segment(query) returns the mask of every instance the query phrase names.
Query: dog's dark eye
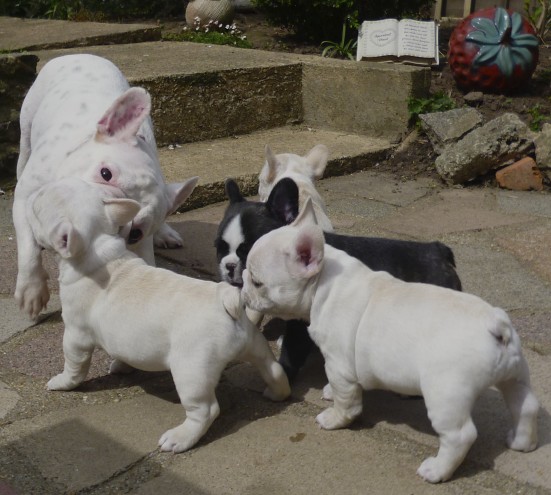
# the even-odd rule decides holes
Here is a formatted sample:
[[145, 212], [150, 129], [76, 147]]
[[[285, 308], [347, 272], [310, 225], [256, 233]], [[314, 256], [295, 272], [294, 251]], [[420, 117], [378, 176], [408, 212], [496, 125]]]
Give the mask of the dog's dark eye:
[[259, 288], [263, 286], [264, 285], [260, 282], [251, 277], [251, 281], [253, 285], [255, 288]]
[[218, 237], [215, 241], [214, 245], [217, 252], [217, 256], [219, 257], [219, 260], [223, 257], [229, 254], [229, 245], [223, 240], [219, 238]]
[[112, 173], [109, 169], [104, 167], [105, 168], [102, 168], [100, 172], [103, 179], [108, 182], [112, 179]]
[[250, 250], [250, 246], [245, 244], [240, 244], [236, 251], [236, 253], [240, 260], [244, 262], [245, 264], [248, 254]]

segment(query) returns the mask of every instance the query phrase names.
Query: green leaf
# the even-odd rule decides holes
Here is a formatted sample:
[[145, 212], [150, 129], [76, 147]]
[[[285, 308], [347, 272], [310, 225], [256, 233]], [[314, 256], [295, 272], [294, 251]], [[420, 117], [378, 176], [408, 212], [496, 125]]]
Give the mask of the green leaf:
[[490, 19], [478, 17], [471, 20], [471, 25], [475, 30], [484, 32], [487, 39], [500, 39], [499, 34], [495, 25]]
[[511, 46], [511, 51], [514, 62], [514, 65], [521, 65], [524, 70], [528, 69], [532, 64], [533, 58], [533, 54], [528, 48]]
[[511, 45], [515, 46], [524, 47], [535, 47], [539, 46], [539, 41], [536, 36], [528, 33], [524, 34], [519, 34], [511, 38]]
[[497, 45], [501, 43], [501, 39], [496, 36], [488, 36], [486, 32], [479, 30], [481, 31], [473, 31], [467, 34], [465, 38], [468, 41], [483, 45]]
[[510, 47], [507, 45], [503, 45], [499, 51], [496, 59], [496, 63], [500, 70], [508, 79], [513, 73], [514, 66], [511, 52], [510, 51]]
[[512, 35], [513, 37], [517, 35], [522, 31], [523, 21], [521, 15], [516, 12], [512, 14]]
[[488, 62], [494, 61], [497, 57], [502, 47], [501, 45], [484, 45], [480, 47], [480, 48], [477, 54], [473, 60], [473, 65], [488, 65]]
[[511, 19], [508, 13], [504, 8], [499, 7], [495, 9], [494, 23], [496, 28], [499, 36], [500, 40], [502, 39], [508, 29], [511, 28]]

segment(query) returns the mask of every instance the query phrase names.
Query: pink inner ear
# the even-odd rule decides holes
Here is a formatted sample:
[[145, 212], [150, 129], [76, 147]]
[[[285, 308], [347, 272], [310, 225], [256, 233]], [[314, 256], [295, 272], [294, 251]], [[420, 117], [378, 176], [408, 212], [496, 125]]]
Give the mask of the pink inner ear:
[[297, 256], [299, 257], [300, 261], [304, 266], [308, 266], [310, 264], [311, 260], [311, 249], [310, 245], [303, 245], [305, 244], [297, 246]]
[[129, 106], [121, 105], [115, 112], [105, 115], [98, 123], [98, 127], [101, 127], [102, 131], [111, 137], [127, 127], [128, 124], [141, 116], [145, 109], [145, 106], [135, 106], [131, 105]]

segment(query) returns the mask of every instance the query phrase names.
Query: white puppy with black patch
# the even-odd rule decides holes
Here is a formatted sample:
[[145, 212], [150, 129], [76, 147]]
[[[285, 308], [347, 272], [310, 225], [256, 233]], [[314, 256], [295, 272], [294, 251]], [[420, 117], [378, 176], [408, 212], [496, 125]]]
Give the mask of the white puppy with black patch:
[[315, 187], [314, 182], [322, 177], [328, 161], [329, 151], [325, 145], [317, 144], [305, 156], [289, 153], [274, 154], [270, 147], [266, 144], [265, 151], [265, 162], [259, 176], [259, 200], [263, 202], [267, 201], [274, 186], [284, 177], [290, 178], [297, 184], [299, 191], [299, 211], [302, 211], [307, 200], [311, 198], [318, 223], [325, 232], [334, 232], [332, 224], [328, 217], [325, 203]]
[[[73, 178], [66, 178], [45, 186], [32, 197], [28, 218], [34, 234], [41, 244], [56, 251], [60, 259], [59, 285], [65, 328], [63, 343], [65, 363], [63, 372], [49, 380], [47, 387], [51, 390], [71, 390], [83, 382], [87, 375], [94, 347], [101, 347], [115, 359], [109, 372], [128, 371], [128, 366], [147, 371], [170, 371], [187, 418], [182, 424], [165, 432], [159, 440], [160, 450], [178, 452], [188, 450], [200, 439], [221, 411], [214, 392], [224, 369], [231, 360], [240, 359], [249, 361], [256, 366], [268, 386], [264, 394], [272, 400], [284, 400], [290, 393], [289, 383], [282, 368], [276, 361], [265, 338], [247, 318], [239, 289], [223, 282], [202, 281], [150, 266], [127, 248], [118, 231], [139, 213], [141, 206], [134, 200], [108, 197], [104, 187]], [[54, 203], [62, 214], [53, 217], [47, 207]], [[65, 189], [69, 188], [76, 193], [67, 197]], [[86, 212], [78, 206], [82, 203], [86, 205]]]
[[287, 318], [310, 320], [309, 333], [325, 357], [325, 367], [335, 403], [315, 418], [323, 429], [346, 428], [362, 411], [362, 389], [385, 389], [408, 395], [423, 395], [432, 425], [441, 439], [437, 456], [428, 458], [419, 466], [418, 474], [430, 483], [448, 480], [463, 460], [478, 435], [470, 414], [475, 401], [486, 388], [494, 385], [500, 390], [512, 415], [513, 425], [506, 442], [513, 450], [530, 451], [536, 448], [538, 403], [530, 387], [529, 373], [518, 336], [505, 312], [488, 304], [476, 296], [426, 284], [405, 283], [384, 272], [373, 272], [359, 261], [343, 252], [324, 244], [323, 231], [316, 225], [312, 207], [308, 205], [293, 226], [283, 227], [261, 237], [249, 252], [246, 269], [243, 274], [243, 298], [249, 307], [259, 312]]
[[[24, 100], [20, 116], [21, 136], [13, 210], [13, 219], [17, 237], [18, 273], [15, 296], [20, 307], [34, 319], [49, 301], [48, 276], [41, 263], [41, 246], [33, 236], [26, 213], [30, 207], [29, 197], [44, 185], [71, 176], [112, 189], [118, 189], [122, 194], [139, 202], [142, 207], [127, 232], [127, 239], [132, 249], [149, 263], [154, 264], [153, 244], [164, 247], [177, 247], [183, 243], [178, 233], [164, 223], [167, 216], [178, 208], [191, 193], [197, 182], [197, 176], [179, 184], [166, 185], [160, 168], [150, 115], [151, 98], [144, 88], [131, 88], [119, 69], [107, 59], [91, 55], [80, 54], [63, 56], [51, 60], [42, 68]], [[86, 211], [87, 206], [83, 201], [78, 207]], [[67, 190], [64, 194], [71, 195], [73, 191]], [[50, 210], [54, 205], [44, 205]]]

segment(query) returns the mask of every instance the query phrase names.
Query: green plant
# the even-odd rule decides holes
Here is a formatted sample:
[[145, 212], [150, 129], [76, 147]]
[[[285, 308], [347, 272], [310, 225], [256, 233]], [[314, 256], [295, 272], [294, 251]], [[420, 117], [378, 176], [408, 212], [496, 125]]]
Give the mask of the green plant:
[[545, 38], [551, 29], [551, 0], [539, 0], [534, 4], [533, 0], [524, 0], [524, 8], [525, 14], [528, 20], [532, 25], [541, 41], [543, 42]]
[[186, 26], [180, 33], [167, 33], [163, 35], [163, 39], [169, 41], [185, 41], [209, 44], [224, 45], [229, 45], [241, 48], [252, 48], [251, 44], [236, 26], [235, 24], [229, 25], [225, 25], [216, 21], [211, 20], [204, 26], [200, 26], [200, 19], [196, 19], [193, 26], [190, 28]]
[[337, 56], [343, 58], [349, 58], [350, 60], [354, 60], [354, 50], [357, 45], [357, 40], [352, 39], [346, 40], [346, 23], [343, 23], [341, 40], [339, 42], [327, 41], [322, 41], [321, 46], [325, 46], [322, 52], [321, 57], [332, 57]]
[[531, 117], [531, 121], [529, 125], [530, 129], [534, 131], [540, 131], [543, 124], [551, 118], [551, 116], [547, 114], [543, 114], [541, 111], [541, 104], [537, 104], [527, 110], [528, 113]]
[[416, 98], [412, 97], [408, 99], [408, 110], [410, 118], [410, 122], [413, 124], [418, 125], [419, 121], [419, 115], [421, 114], [439, 112], [450, 110], [456, 108], [455, 101], [450, 96], [443, 92], [438, 92], [427, 98]]

